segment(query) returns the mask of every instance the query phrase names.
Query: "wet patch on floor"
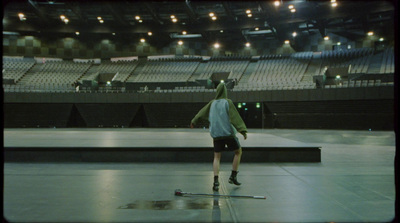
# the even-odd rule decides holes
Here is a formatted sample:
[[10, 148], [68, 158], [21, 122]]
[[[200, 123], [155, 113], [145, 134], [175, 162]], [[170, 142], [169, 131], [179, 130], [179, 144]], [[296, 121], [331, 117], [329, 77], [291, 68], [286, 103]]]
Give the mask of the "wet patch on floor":
[[152, 210], [176, 210], [199, 209], [213, 209], [214, 206], [219, 206], [219, 203], [213, 202], [213, 200], [192, 200], [180, 199], [178, 200], [159, 200], [161, 201], [154, 200], [152, 201], [140, 200], [118, 207], [118, 209], [131, 209]]

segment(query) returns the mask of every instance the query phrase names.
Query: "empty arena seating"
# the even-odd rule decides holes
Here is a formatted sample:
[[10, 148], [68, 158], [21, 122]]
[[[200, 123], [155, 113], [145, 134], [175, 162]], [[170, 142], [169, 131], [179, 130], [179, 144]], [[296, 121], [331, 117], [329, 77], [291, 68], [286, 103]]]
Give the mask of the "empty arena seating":
[[[312, 87], [313, 85], [310, 83], [306, 85], [300, 84], [301, 81], [307, 67], [312, 54], [306, 53], [302, 54], [297, 54], [293, 57], [285, 56], [281, 56], [270, 55], [262, 56], [260, 60], [257, 62], [255, 70], [247, 81], [247, 83], [241, 83], [237, 86], [237, 90], [249, 89], [254, 90], [271, 90], [294, 89], [299, 89]], [[298, 60], [301, 58], [302, 60]]]
[[220, 61], [215, 59], [210, 61], [209, 61], [204, 69], [204, 71], [196, 78], [199, 79], [209, 79], [213, 73], [222, 72], [231, 72], [229, 76], [228, 75], [228, 79], [236, 79], [240, 80], [240, 79], [244, 72], [249, 62], [249, 60], [238, 60], [228, 61], [224, 60]]
[[28, 71], [28, 70], [34, 66], [35, 62], [33, 59], [16, 58], [4, 57], [3, 58], [3, 68], [2, 73], [3, 79], [8, 79], [13, 80], [16, 82], [20, 80]]
[[141, 71], [133, 80], [135, 82], [186, 82], [191, 76], [197, 67], [199, 63], [198, 61], [191, 61], [187, 62], [177, 61], [159, 61], [157, 60], [153, 61], [149, 60], [146, 64]]
[[317, 72], [317, 74], [322, 74], [325, 67], [335, 68], [344, 67], [349, 67], [350, 65], [349, 73], [363, 73], [367, 72], [368, 67], [372, 57], [374, 50], [370, 48], [362, 48], [358, 49], [347, 50], [333, 51], [323, 51], [321, 55], [322, 61], [320, 68]]
[[[393, 86], [394, 62], [394, 48], [390, 47], [384, 50], [375, 50], [371, 48], [365, 48], [316, 52], [299, 52], [283, 55], [262, 55], [253, 59], [248, 56], [232, 55], [216, 57], [174, 57], [164, 58], [160, 56], [154, 56], [147, 59], [137, 59], [126, 61], [118, 61], [104, 60], [100, 61], [88, 60], [74, 61], [57, 59], [45, 61], [19, 57], [11, 57], [3, 56], [3, 88], [5, 92], [78, 92], [77, 86], [84, 80], [96, 81], [100, 74], [114, 74], [112, 80], [122, 83], [111, 88], [100, 86], [97, 91], [104, 92], [128, 92], [132, 90], [125, 91], [125, 83], [145, 84], [150, 82], [154, 86], [151, 91], [157, 93], [180, 92], [212, 92], [213, 90], [203, 86], [196, 86], [197, 80], [208, 80], [216, 73], [229, 73], [228, 79], [237, 79], [236, 84], [232, 90], [237, 91], [281, 90], [302, 89], [313, 89], [317, 87], [312, 76], [325, 74], [328, 68], [347, 68], [348, 73], [351, 78], [342, 80], [333, 85], [325, 85], [326, 88], [372, 87], [377, 86]], [[86, 92], [83, 86], [80, 87], [81, 92]], [[91, 88], [88, 92], [92, 92]]]

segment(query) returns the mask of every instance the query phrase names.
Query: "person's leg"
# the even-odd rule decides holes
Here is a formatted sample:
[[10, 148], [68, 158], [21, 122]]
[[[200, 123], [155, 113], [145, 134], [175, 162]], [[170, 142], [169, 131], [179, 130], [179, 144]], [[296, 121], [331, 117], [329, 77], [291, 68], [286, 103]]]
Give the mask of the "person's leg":
[[240, 149], [234, 151], [235, 154], [234, 157], [232, 165], [232, 170], [234, 171], [238, 171], [238, 168], [240, 163], [242, 152], [242, 148], [238, 148]]
[[214, 152], [213, 170], [214, 174], [214, 178], [213, 189], [214, 191], [218, 191], [219, 189], [219, 182], [218, 178], [220, 165], [221, 153], [222, 152]]
[[242, 149], [241, 147], [233, 152], [235, 152], [235, 154], [232, 165], [232, 171], [231, 175], [229, 179], [229, 183], [237, 185], [241, 185], [241, 183], [237, 181], [237, 175], [240, 162], [242, 153]]
[[221, 156], [221, 152], [214, 152], [213, 168], [214, 176], [218, 176], [219, 174], [220, 162]]

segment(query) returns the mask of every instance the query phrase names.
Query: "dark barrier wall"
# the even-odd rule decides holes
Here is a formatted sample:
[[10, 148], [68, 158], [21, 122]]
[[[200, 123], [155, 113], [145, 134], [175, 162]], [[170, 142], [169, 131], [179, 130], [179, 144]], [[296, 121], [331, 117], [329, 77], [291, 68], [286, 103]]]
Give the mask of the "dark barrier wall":
[[[16, 103], [4, 103], [4, 127], [8, 128], [19, 127], [123, 127], [189, 127], [191, 120], [195, 115], [206, 103], [161, 103], [139, 104], [112, 104], [108, 103], [78, 104]], [[388, 99], [386, 100], [329, 101], [287, 102], [262, 102], [260, 107], [256, 109], [256, 103], [247, 103], [238, 110], [249, 128], [285, 128], [308, 129], [354, 129], [393, 130], [394, 118], [393, 106], [394, 100]], [[206, 122], [197, 126], [200, 127], [206, 126]]]
[[364, 129], [383, 130], [390, 130], [394, 129], [394, 100], [357, 100], [353, 101], [329, 101], [307, 102], [264, 102], [264, 128], [283, 128], [306, 129], [349, 129], [360, 130]]
[[[121, 104], [75, 104], [77, 110], [85, 122], [87, 127], [128, 127], [131, 123], [136, 115], [140, 107], [140, 104]], [[78, 126], [78, 123], [73, 124], [71, 123], [72, 126]]]
[[4, 127], [66, 127], [71, 116], [73, 104], [60, 104], [38, 103], [22, 103], [10, 104], [6, 103], [3, 105], [4, 117]]

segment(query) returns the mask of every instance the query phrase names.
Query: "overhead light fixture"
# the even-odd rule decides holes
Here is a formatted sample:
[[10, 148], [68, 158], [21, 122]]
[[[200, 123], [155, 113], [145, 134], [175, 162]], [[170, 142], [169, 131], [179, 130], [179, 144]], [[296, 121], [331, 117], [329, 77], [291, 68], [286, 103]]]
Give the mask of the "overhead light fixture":
[[293, 9], [294, 7], [294, 5], [289, 5], [288, 7], [289, 9]]
[[341, 42], [337, 42], [337, 45], [340, 46], [341, 44]]
[[331, 3], [336, 3], [336, 0], [331, 0]]
[[69, 20], [70, 19], [65, 18], [64, 21], [65, 24], [68, 24]]
[[140, 23], [142, 23], [144, 21], [140, 19], [140, 20], [137, 21]]
[[272, 33], [272, 30], [268, 29], [263, 29], [265, 30], [244, 30], [241, 32], [245, 35], [259, 35], [268, 34]]
[[185, 35], [188, 33], [186, 31], [182, 31], [182, 34]]
[[384, 38], [380, 38], [379, 41], [382, 41], [380, 42], [384, 41]]
[[172, 22], [176, 23], [178, 21], [175, 17], [174, 19], [173, 17]]
[[112, 33], [113, 36], [117, 35], [115, 34], [117, 33]]
[[280, 1], [275, 1], [274, 4], [276, 6], [280, 6]]
[[293, 32], [292, 35], [294, 37], [298, 36], [297, 35], [297, 32]]
[[369, 36], [373, 36], [374, 34], [375, 33], [371, 31], [366, 34]]
[[60, 18], [63, 22], [66, 17], [63, 15], [60, 15]]
[[147, 32], [148, 36], [152, 36], [152, 32], [148, 32], [148, 34]]
[[324, 39], [325, 40], [329, 40], [329, 36], [325, 36]]
[[104, 23], [104, 20], [100, 19], [102, 20], [99, 20], [100, 23]]
[[293, 8], [289, 10], [293, 13], [297, 11], [295, 10], [297, 9]]
[[251, 10], [249, 8], [247, 11], [246, 9], [246, 14], [250, 14], [251, 12]]
[[221, 30], [220, 29], [220, 33], [223, 33], [225, 31]]
[[137, 20], [140, 20], [140, 16], [135, 16], [136, 21]]
[[245, 45], [246, 47], [250, 47], [251, 45], [248, 41]]
[[256, 27], [255, 30], [258, 31], [259, 29], [259, 27]]
[[178, 39], [187, 38], [200, 38], [203, 36], [200, 34], [189, 34], [183, 35], [180, 33], [171, 33], [170, 36], [170, 38]]
[[332, 2], [334, 3], [331, 3], [332, 8], [333, 7], [337, 7], [337, 3], [336, 2]]
[[218, 49], [220, 46], [220, 44], [219, 43], [215, 43], [214, 46], [214, 48]]
[[170, 18], [173, 19], [175, 18], [175, 15], [171, 15]]
[[179, 40], [181, 41], [178, 41], [178, 45], [183, 45], [183, 41]]
[[26, 19], [25, 15], [23, 13], [19, 13], [18, 15], [20, 20], [23, 21], [27, 20]]
[[80, 35], [80, 32], [76, 31], [78, 32], [75, 32], [76, 35]]
[[144, 37], [143, 39], [142, 37], [140, 40], [141, 43], [144, 43], [145, 41]]
[[210, 12], [209, 15], [210, 17], [214, 17], [216, 15], [212, 12]]
[[102, 20], [102, 17], [98, 16], [100, 17], [97, 17], [98, 20]]
[[252, 17], [252, 14], [250, 13], [246, 15], [249, 17]]
[[214, 16], [210, 18], [214, 21], [218, 19], [216, 18], [218, 17]]
[[284, 42], [285, 44], [289, 44], [291, 42], [289, 40], [285, 40]]

